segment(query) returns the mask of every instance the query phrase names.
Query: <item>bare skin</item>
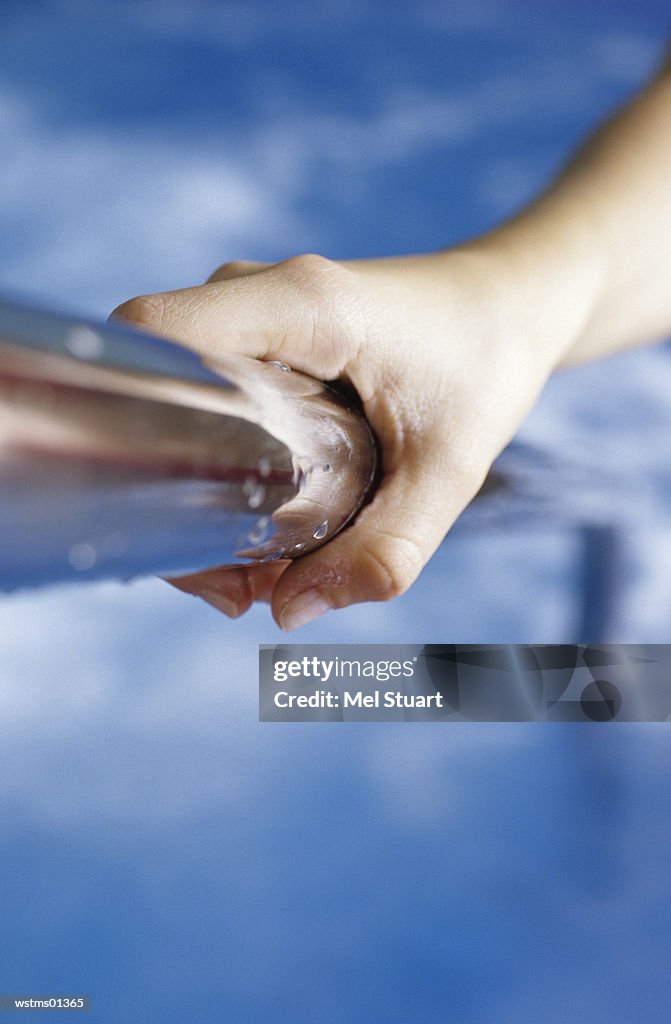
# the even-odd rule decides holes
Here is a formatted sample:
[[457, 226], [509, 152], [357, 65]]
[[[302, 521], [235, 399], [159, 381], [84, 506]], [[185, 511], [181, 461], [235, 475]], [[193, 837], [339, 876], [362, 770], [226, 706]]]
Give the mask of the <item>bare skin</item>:
[[383, 478], [375, 497], [351, 526], [318, 551], [296, 561], [230, 569], [216, 568], [172, 582], [236, 618], [256, 600], [270, 601], [276, 621], [286, 630], [301, 626], [326, 611], [358, 602], [387, 600], [407, 590], [460, 513], [476, 493], [495, 458], [513, 436], [554, 370], [660, 337], [671, 329], [671, 68], [668, 62], [646, 90], [600, 129], [547, 191], [514, 219], [463, 246], [431, 254], [356, 262], [336, 262], [308, 254], [273, 265], [237, 262], [220, 267], [205, 285], [129, 300], [113, 313], [185, 344], [207, 357], [225, 349], [264, 359], [278, 359], [318, 379], [346, 379], [356, 388], [382, 448]]

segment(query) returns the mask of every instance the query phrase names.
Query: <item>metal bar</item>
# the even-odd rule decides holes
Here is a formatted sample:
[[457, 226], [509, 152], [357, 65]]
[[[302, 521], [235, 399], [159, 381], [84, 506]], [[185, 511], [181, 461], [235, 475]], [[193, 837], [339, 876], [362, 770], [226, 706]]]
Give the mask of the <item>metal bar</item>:
[[175, 344], [120, 325], [100, 325], [0, 301], [0, 587], [4, 589], [63, 580], [188, 572], [217, 564], [300, 556], [333, 537], [353, 516], [367, 496], [375, 475], [377, 447], [362, 413], [332, 389], [281, 364], [228, 356], [206, 367], [195, 354]]

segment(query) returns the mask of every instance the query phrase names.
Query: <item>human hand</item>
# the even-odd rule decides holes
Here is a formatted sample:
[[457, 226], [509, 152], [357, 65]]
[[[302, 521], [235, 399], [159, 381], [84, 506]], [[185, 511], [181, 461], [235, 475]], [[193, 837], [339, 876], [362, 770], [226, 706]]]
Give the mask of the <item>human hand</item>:
[[323, 547], [296, 561], [212, 569], [172, 581], [181, 589], [195, 593], [235, 618], [257, 600], [270, 600], [276, 621], [285, 629], [297, 628], [329, 609], [364, 601], [383, 601], [402, 593], [415, 579], [461, 511], [477, 492], [492, 462], [516, 430], [555, 363], [560, 344], [540, 344], [524, 327], [529, 319], [522, 296], [508, 288], [503, 269], [486, 246], [400, 259], [337, 263], [315, 256], [302, 256], [273, 265], [242, 263], [225, 264], [203, 286], [133, 299], [117, 308], [113, 314], [183, 343], [208, 358], [231, 351], [262, 359], [274, 359], [321, 380], [347, 380], [356, 390], [382, 450], [382, 479], [372, 502], [360, 511], [354, 523]]
[[221, 267], [204, 286], [133, 299], [114, 313], [180, 341], [210, 359], [225, 350], [283, 362], [318, 379], [347, 379], [356, 389], [381, 446], [383, 478], [372, 502], [361, 510], [354, 522], [323, 547], [295, 561], [210, 570], [174, 581], [180, 588], [197, 593], [233, 616], [245, 611], [253, 600], [271, 600], [275, 619], [286, 629], [298, 627], [326, 610], [368, 600], [385, 600], [403, 592], [414, 580], [460, 512], [478, 490], [494, 458], [516, 430], [552, 370], [667, 334], [671, 327], [668, 281], [671, 241], [669, 205], [671, 61], [644, 91], [589, 140], [551, 187], [510, 222], [466, 246], [425, 256], [341, 264], [308, 255], [273, 265], [234, 263]]

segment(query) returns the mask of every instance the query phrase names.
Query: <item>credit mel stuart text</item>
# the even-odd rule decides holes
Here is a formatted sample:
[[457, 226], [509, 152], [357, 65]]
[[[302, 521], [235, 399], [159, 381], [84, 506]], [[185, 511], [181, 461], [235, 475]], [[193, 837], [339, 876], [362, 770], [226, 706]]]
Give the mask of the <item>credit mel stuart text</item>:
[[598, 723], [671, 721], [671, 645], [282, 645], [261, 645], [259, 652], [259, 720], [273, 722], [399, 722], [588, 722]]

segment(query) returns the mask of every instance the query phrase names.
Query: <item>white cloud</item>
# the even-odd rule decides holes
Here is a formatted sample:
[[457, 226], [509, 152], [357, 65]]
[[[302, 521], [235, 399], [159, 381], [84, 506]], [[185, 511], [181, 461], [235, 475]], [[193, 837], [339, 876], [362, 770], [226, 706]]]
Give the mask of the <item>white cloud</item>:
[[366, 751], [367, 773], [378, 813], [403, 832], [440, 832], [460, 818], [475, 798], [473, 780], [480, 766], [494, 758], [503, 772], [507, 756], [518, 757], [520, 749], [539, 746], [539, 734], [527, 725], [475, 725], [471, 723], [452, 725], [424, 723], [397, 727], [382, 724], [373, 730], [369, 727]]
[[452, 34], [479, 32], [496, 35], [510, 20], [510, 9], [505, 0], [480, 0], [476, 3], [470, 2], [438, 4], [433, 0], [421, 0], [416, 9], [424, 24], [432, 31], [440, 31]]
[[[64, 128], [48, 94], [30, 99], [0, 82], [0, 114], [4, 143], [0, 174], [0, 217], [7, 246], [0, 267], [0, 282], [8, 287], [38, 291], [101, 315], [127, 295], [198, 282], [226, 258], [271, 256], [324, 247], [305, 213], [306, 198], [342, 205], [345, 195], [373, 189], [376, 172], [387, 165], [430, 159], [435, 149], [462, 145], [529, 114], [546, 116], [568, 104], [586, 109], [600, 94], [601, 80], [621, 58], [630, 72], [650, 43], [619, 37], [605, 37], [595, 45], [600, 58], [590, 64], [577, 53], [553, 64], [533, 58], [506, 75], [480, 76], [467, 91], [431, 90], [395, 83], [368, 113], [318, 111], [309, 95], [285, 96], [252, 119], [248, 128], [227, 129], [226, 109], [222, 108], [222, 134], [177, 120], [169, 137], [160, 124], [100, 126], [87, 124]], [[161, 5], [160, 19], [152, 3], [129, 6], [128, 17], [142, 19], [148, 32], [208, 31], [213, 39], [230, 32], [268, 31], [266, 9], [203, 4], [203, 17], [179, 4]], [[538, 183], [538, 170], [523, 157], [509, 156], [483, 167], [482, 198], [499, 214], [526, 197]], [[76, 14], [78, 7], [70, 3], [63, 10]]]
[[0, 216], [6, 223], [7, 253], [0, 267], [3, 285], [39, 291], [103, 314], [124, 297], [138, 292], [195, 282], [193, 275], [206, 276], [219, 263], [261, 245], [281, 247], [286, 237], [301, 237], [302, 225], [294, 207], [293, 185], [289, 176], [275, 178], [270, 167], [258, 169], [233, 151], [219, 150], [206, 143], [194, 147], [94, 128], [60, 131], [46, 122], [42, 111], [11, 103], [1, 91], [0, 102], [13, 121], [0, 166]]
[[[668, 469], [667, 453], [657, 439], [668, 430], [671, 395], [671, 368], [668, 349], [660, 345], [642, 350], [626, 353], [557, 375], [547, 385], [542, 400], [525, 422], [521, 434], [524, 439], [546, 451], [555, 453], [560, 461], [580, 467], [592, 467], [597, 485], [599, 474], [611, 479], [616, 494], [618, 486], [622, 489], [621, 502], [631, 501], [629, 507], [611, 508], [612, 515], [632, 513], [640, 517], [645, 510], [645, 502], [656, 502], [648, 510], [664, 517], [666, 505], [663, 482]], [[654, 488], [656, 479], [663, 488], [656, 494]]]
[[0, 729], [4, 737], [0, 754], [0, 805], [21, 807], [24, 814], [56, 831], [97, 821], [102, 825], [124, 822], [169, 823], [193, 816], [203, 807], [238, 807], [251, 797], [264, 757], [248, 733], [257, 713], [254, 675], [256, 652], [253, 617], [242, 631], [195, 600], [190, 600], [151, 579], [127, 586], [112, 584], [61, 587], [32, 594], [19, 594], [0, 600]]
[[597, 37], [594, 41], [592, 50], [598, 69], [613, 81], [635, 85], [641, 82], [655, 70], [661, 59], [661, 52], [659, 40], [639, 33], [627, 32], [608, 32]]
[[[277, 38], [310, 39], [320, 32], [332, 34], [342, 28], [352, 29], [365, 14], [369, 5], [362, 1], [346, 0], [307, 0], [295, 4], [290, 14], [285, 6], [270, 2], [250, 4], [239, 0], [192, 0], [188, 5], [178, 0], [124, 0], [124, 19], [152, 37], [175, 36], [182, 42], [191, 39], [221, 49], [248, 48]], [[86, 0], [77, 0], [79, 7], [87, 8]], [[113, 10], [113, 16], [118, 19], [118, 12]]]

